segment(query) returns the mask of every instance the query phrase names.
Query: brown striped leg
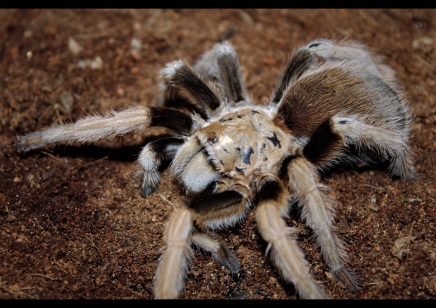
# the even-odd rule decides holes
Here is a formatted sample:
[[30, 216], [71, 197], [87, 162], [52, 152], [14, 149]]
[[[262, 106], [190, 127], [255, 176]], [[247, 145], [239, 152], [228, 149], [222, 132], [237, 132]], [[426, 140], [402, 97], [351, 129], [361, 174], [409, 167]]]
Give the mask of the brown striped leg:
[[190, 115], [174, 109], [153, 107], [132, 107], [125, 110], [117, 112], [115, 111], [102, 115], [91, 116], [83, 118], [72, 124], [56, 125], [50, 127], [44, 130], [26, 135], [18, 139], [17, 149], [21, 151], [28, 151], [34, 149], [41, 148], [49, 144], [54, 144], [62, 142], [69, 142], [76, 141], [82, 143], [87, 143], [94, 142], [101, 139], [109, 139], [119, 135], [123, 135], [131, 131], [138, 131], [144, 128], [155, 126], [161, 126], [166, 127], [175, 131], [179, 134], [183, 134], [187, 135], [196, 129], [197, 124]]
[[229, 43], [223, 43], [219, 44], [216, 44], [213, 50], [216, 54], [219, 73], [226, 95], [228, 102], [232, 105], [242, 101], [250, 101], [244, 82], [242, 72], [239, 63], [236, 51], [234, 49]]
[[291, 83], [297, 79], [308, 69], [312, 62], [312, 56], [306, 47], [304, 47], [299, 49], [295, 52], [290, 60], [281, 76], [277, 86], [272, 96], [271, 100], [271, 104], [277, 104], [281, 101], [286, 90]]
[[396, 131], [370, 125], [351, 117], [342, 117], [336, 116], [331, 119], [330, 123], [333, 132], [341, 135], [347, 144], [354, 144], [359, 148], [370, 149], [378, 155], [380, 159], [390, 161], [389, 172], [394, 176], [398, 176], [404, 179], [408, 180], [416, 178], [414, 167], [413, 154], [405, 138], [401, 134]]
[[172, 137], [165, 137], [167, 138], [162, 138], [149, 143], [143, 148], [139, 156], [138, 160], [140, 167], [137, 174], [142, 177], [141, 196], [145, 198], [155, 191], [159, 185], [161, 176], [159, 170], [161, 163], [165, 160], [172, 160], [184, 141], [182, 138]]
[[181, 95], [186, 94], [194, 99], [194, 101], [211, 111], [217, 109], [221, 104], [221, 103], [217, 95], [211, 88], [211, 83], [209, 83], [198, 73], [185, 62], [181, 60], [177, 60], [169, 63], [161, 70], [161, 74], [163, 82], [163, 86], [169, 93], [173, 89], [180, 92]]
[[238, 273], [240, 269], [240, 263], [236, 257], [218, 238], [215, 234], [209, 232], [207, 233], [194, 233], [192, 238], [192, 242], [196, 247], [201, 249], [211, 254], [213, 258], [221, 264], [225, 266], [229, 269], [232, 274]]

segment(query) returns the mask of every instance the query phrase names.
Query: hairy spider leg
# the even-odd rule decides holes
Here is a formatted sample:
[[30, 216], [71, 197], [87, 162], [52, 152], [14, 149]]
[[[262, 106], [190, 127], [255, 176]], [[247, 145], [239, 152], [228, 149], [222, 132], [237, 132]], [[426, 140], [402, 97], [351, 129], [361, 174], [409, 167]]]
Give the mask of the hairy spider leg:
[[143, 147], [138, 158], [139, 166], [137, 173], [142, 179], [141, 189], [140, 190], [141, 196], [145, 198], [147, 197], [156, 190], [160, 182], [161, 175], [159, 169], [163, 161], [168, 160], [173, 160], [173, 159], [180, 147], [184, 142], [184, 138], [174, 137], [165, 137], [149, 143]]
[[213, 258], [221, 264], [225, 266], [229, 269], [232, 274], [235, 274], [239, 272], [241, 265], [239, 261], [233, 253], [220, 241], [215, 233], [209, 232], [205, 233], [195, 232], [192, 237], [192, 242], [196, 247], [205, 251], [211, 254]]
[[162, 85], [165, 91], [170, 92], [166, 96], [171, 96], [172, 91], [173, 91], [191, 101], [193, 101], [196, 106], [201, 109], [208, 119], [211, 115], [221, 104], [219, 97], [215, 92], [219, 92], [216, 82], [207, 77], [201, 75], [188, 65], [189, 64], [181, 60], [177, 60], [167, 64], [161, 71], [161, 75], [163, 83]]
[[341, 135], [344, 140], [346, 145], [355, 144], [358, 148], [371, 149], [377, 152], [379, 156], [385, 160], [390, 161], [389, 172], [392, 176], [397, 176], [405, 180], [416, 179], [413, 163], [414, 165], [413, 153], [407, 143], [407, 139], [396, 131], [370, 125], [358, 120], [357, 118], [336, 116], [331, 119], [331, 130]]
[[[186, 273], [192, 258], [192, 251], [191, 246], [194, 237], [194, 244], [199, 245], [206, 250], [210, 250], [210, 239], [209, 244], [202, 242], [200, 237], [205, 234], [208, 230], [220, 228], [232, 225], [236, 223], [241, 215], [245, 216], [247, 207], [244, 196], [240, 193], [234, 190], [228, 190], [221, 192], [196, 196], [186, 207], [178, 208], [172, 213], [166, 228], [164, 236], [165, 247], [160, 259], [154, 285], [155, 298], [176, 298], [180, 292], [183, 286], [183, 282], [186, 277]], [[211, 251], [220, 262], [226, 264], [232, 272], [239, 269], [239, 262], [233, 254], [226, 253], [224, 246], [221, 244], [221, 254], [220, 248], [216, 251]], [[199, 238], [194, 231], [194, 226], [199, 229], [201, 234]]]
[[[303, 150], [303, 154], [307, 158], [320, 169], [325, 169], [332, 166], [335, 162], [342, 161], [357, 161], [362, 160], [368, 163], [372, 162], [373, 158], [369, 156], [369, 153], [375, 153], [378, 158], [389, 162], [388, 172], [393, 176], [397, 176], [405, 180], [410, 180], [416, 178], [414, 167], [414, 155], [410, 147], [407, 142], [407, 137], [395, 130], [376, 126], [365, 123], [363, 118], [361, 119], [357, 116], [348, 116], [346, 117], [337, 115], [327, 120], [315, 130], [314, 134]], [[351, 146], [356, 146], [359, 156], [354, 158], [345, 150]]]
[[213, 49], [216, 54], [217, 63], [220, 77], [226, 94], [227, 102], [232, 106], [239, 102], [245, 101], [248, 102], [249, 98], [244, 82], [242, 73], [238, 59], [237, 54], [233, 47], [229, 43], [225, 42], [226, 43], [216, 44]]
[[282, 74], [270, 100], [270, 104], [277, 105], [282, 99], [285, 92], [286, 94], [286, 89], [306, 71], [310, 66], [313, 60], [313, 58], [307, 48], [303, 47], [297, 50], [292, 56], [285, 68]]
[[166, 92], [166, 100], [170, 103], [177, 100], [183, 106], [186, 104], [179, 100], [184, 98], [193, 103], [192, 109], [197, 110], [205, 119], [209, 118], [227, 104], [233, 106], [239, 102], [250, 100], [247, 92], [245, 86], [237, 55], [232, 45], [227, 42], [216, 44], [212, 49], [204, 53], [197, 64], [192, 68], [186, 62], [179, 60], [167, 64], [165, 68], [161, 70], [161, 74], [163, 82], [163, 87]]
[[179, 185], [186, 191], [186, 194], [190, 195], [204, 191], [211, 183], [218, 179], [219, 175], [212, 166], [209, 161], [207, 156], [204, 152], [204, 148], [200, 144], [198, 138], [192, 138], [185, 142], [176, 154], [170, 165], [170, 174], [172, 178], [176, 180]]
[[193, 218], [195, 215], [192, 210], [185, 208], [178, 208], [173, 211], [168, 221], [163, 238], [165, 246], [159, 260], [158, 267], [155, 274], [154, 283], [154, 295], [156, 299], [173, 299], [177, 298], [183, 287], [183, 283], [186, 278], [187, 271], [192, 261], [193, 256], [193, 252], [191, 247], [193, 226]]
[[82, 143], [90, 143], [102, 139], [109, 139], [119, 135], [123, 135], [131, 131], [138, 131], [147, 127], [159, 126], [166, 127], [173, 130], [179, 134], [190, 134], [197, 124], [190, 115], [174, 109], [155, 107], [141, 107], [137, 106], [118, 112], [112, 111], [108, 114], [85, 117], [74, 123], [62, 125], [54, 125], [41, 131], [28, 134], [18, 139], [17, 149], [21, 151], [28, 151], [33, 149], [40, 148], [52, 143], [68, 142], [75, 141]]
[[353, 273], [345, 267], [347, 256], [344, 250], [344, 246], [342, 242], [335, 233], [335, 227], [333, 226], [334, 212], [334, 200], [330, 198], [327, 194], [323, 192], [323, 187], [319, 182], [319, 177], [316, 170], [316, 166], [303, 157], [295, 157], [288, 162], [287, 169], [287, 175], [289, 179], [288, 186], [300, 209], [303, 221], [314, 231], [317, 241], [324, 259], [333, 274], [347, 286], [351, 290], [357, 290], [359, 284]]
[[238, 191], [234, 190], [226, 190], [224, 191], [216, 192], [198, 196], [189, 204], [189, 208], [195, 211], [197, 215], [195, 222], [201, 230], [216, 230], [232, 226], [244, 218], [249, 209], [250, 203], [249, 199]]
[[284, 279], [294, 284], [298, 293], [302, 298], [311, 299], [325, 299], [329, 297], [321, 287], [313, 280], [307, 263], [301, 250], [297, 244], [295, 234], [297, 232], [295, 228], [289, 228], [283, 219], [286, 215], [289, 202], [289, 192], [283, 186], [280, 181], [273, 176], [260, 179], [258, 198], [258, 202], [256, 206], [256, 220], [260, 234], [269, 244], [266, 253], [271, 250], [271, 257]]
[[399, 95], [402, 91], [402, 90], [396, 79], [396, 74], [394, 70], [381, 62], [383, 62], [383, 57], [372, 53], [363, 45], [356, 42], [344, 40], [336, 44], [329, 40], [325, 39], [317, 39], [308, 44], [307, 46], [310, 50], [311, 54], [324, 61], [334, 60], [335, 61], [352, 61], [357, 60], [364, 63], [366, 70], [379, 77], [393, 89]]

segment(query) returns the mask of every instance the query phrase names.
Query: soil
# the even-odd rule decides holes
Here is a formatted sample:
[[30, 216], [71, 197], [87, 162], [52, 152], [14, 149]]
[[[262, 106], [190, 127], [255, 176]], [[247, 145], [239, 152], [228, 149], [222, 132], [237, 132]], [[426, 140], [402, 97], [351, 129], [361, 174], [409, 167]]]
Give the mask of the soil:
[[[267, 101], [288, 58], [294, 49], [316, 38], [356, 40], [376, 50], [397, 73], [414, 116], [411, 140], [419, 178], [408, 182], [392, 179], [381, 169], [363, 167], [353, 168], [338, 167], [323, 175], [322, 182], [331, 187], [337, 201], [335, 224], [349, 254], [348, 266], [360, 277], [361, 288], [353, 294], [331, 275], [312, 239], [312, 232], [292, 212], [286, 223], [299, 229], [298, 240], [315, 279], [333, 299], [436, 299], [436, 180], [436, 9], [311, 10], [295, 9], [180, 9], [119, 9], [101, 10], [1, 9], [0, 14], [0, 132], [0, 299], [153, 299], [152, 282], [159, 258], [165, 224], [174, 207], [184, 202], [184, 196], [165, 171], [157, 191], [144, 200], [139, 193], [139, 180], [135, 177], [136, 159], [143, 145], [159, 131], [154, 129], [88, 145], [72, 144], [23, 153], [15, 151], [16, 137], [59, 123], [73, 121], [96, 112], [138, 105], [156, 105], [159, 93], [159, 70], [168, 62], [181, 58], [191, 63], [214, 43], [227, 39], [237, 48], [248, 89], [254, 101], [260, 103]], [[233, 275], [205, 253], [197, 250], [180, 298], [185, 299], [298, 299], [292, 284], [283, 281], [275, 267], [265, 258], [266, 244], [258, 235], [252, 211], [246, 219], [235, 227], [219, 233], [243, 265], [239, 274]]]

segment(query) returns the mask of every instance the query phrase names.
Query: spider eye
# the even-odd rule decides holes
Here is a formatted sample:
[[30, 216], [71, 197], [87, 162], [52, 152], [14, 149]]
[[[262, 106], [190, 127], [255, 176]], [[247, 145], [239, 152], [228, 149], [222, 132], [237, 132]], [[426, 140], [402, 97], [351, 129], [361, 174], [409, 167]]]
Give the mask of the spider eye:
[[218, 142], [218, 138], [217, 138], [213, 137], [215, 138], [211, 138], [209, 141], [213, 143], [217, 143]]

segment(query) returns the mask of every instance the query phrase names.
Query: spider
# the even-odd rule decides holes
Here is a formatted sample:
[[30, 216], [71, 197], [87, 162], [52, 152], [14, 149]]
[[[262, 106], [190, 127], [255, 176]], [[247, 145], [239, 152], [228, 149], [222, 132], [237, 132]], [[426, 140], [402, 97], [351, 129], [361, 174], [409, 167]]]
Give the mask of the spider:
[[165, 244], [154, 279], [154, 298], [177, 298], [182, 290], [184, 281], [193, 257], [193, 246], [206, 251], [233, 273], [237, 273], [241, 265], [233, 253], [223, 243], [215, 232], [236, 225], [254, 208], [259, 233], [268, 244], [266, 251], [285, 280], [292, 283], [301, 298], [328, 298], [327, 294], [311, 275], [309, 266], [296, 242], [296, 228], [289, 228], [285, 222], [291, 207], [295, 206], [300, 210], [302, 220], [312, 229], [324, 260], [332, 273], [353, 292], [359, 288], [359, 281], [353, 272], [346, 267], [347, 257], [344, 244], [336, 234], [333, 223], [335, 202], [328, 194], [328, 187], [320, 183], [320, 174], [338, 163], [385, 163], [390, 176], [406, 180], [415, 178], [413, 154], [409, 144], [411, 116], [395, 77], [394, 71], [383, 63], [381, 58], [359, 43], [348, 41], [335, 42], [325, 39], [317, 39], [294, 51], [268, 103], [263, 105], [253, 103], [247, 92], [236, 51], [229, 42], [218, 43], [202, 55], [193, 67], [181, 60], [168, 63], [161, 71], [163, 105], [151, 107], [131, 107], [122, 111], [82, 118], [73, 124], [58, 125], [18, 138], [17, 150], [27, 151], [62, 142], [93, 142], [149, 127], [161, 126], [170, 129], [173, 133], [146, 144], [139, 155], [139, 174], [142, 178], [141, 195], [145, 198], [156, 190], [160, 181], [163, 162], [170, 161], [169, 174], [186, 192], [186, 202], [174, 210], [169, 219], [163, 237]]

